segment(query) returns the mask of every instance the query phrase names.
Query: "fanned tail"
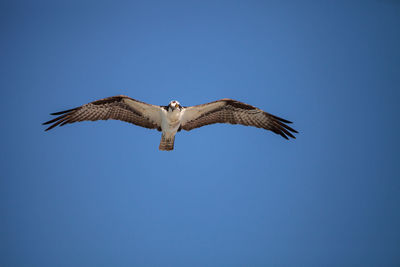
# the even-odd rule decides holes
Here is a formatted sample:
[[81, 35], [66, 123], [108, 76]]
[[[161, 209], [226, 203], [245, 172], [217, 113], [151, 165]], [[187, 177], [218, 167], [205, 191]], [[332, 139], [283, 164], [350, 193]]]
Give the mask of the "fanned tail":
[[159, 150], [169, 151], [173, 150], [174, 146], [175, 135], [168, 137], [165, 136], [163, 132], [161, 139], [159, 147]]

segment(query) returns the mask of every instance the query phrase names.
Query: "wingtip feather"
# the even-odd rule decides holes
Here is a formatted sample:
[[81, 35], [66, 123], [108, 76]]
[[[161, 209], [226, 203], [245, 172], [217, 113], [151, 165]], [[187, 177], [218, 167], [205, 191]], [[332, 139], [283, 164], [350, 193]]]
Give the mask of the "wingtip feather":
[[49, 114], [51, 115], [59, 115], [73, 111], [77, 109], [78, 108], [74, 108], [72, 109], [67, 110], [51, 113]]

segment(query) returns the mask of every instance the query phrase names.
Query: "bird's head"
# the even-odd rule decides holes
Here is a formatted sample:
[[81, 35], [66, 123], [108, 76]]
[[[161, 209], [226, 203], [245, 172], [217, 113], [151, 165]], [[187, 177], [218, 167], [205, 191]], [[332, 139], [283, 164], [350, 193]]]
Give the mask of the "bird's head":
[[170, 102], [169, 105], [169, 109], [170, 107], [172, 111], [173, 111], [178, 108], [179, 109], [181, 108], [180, 103], [178, 101], [174, 100]]

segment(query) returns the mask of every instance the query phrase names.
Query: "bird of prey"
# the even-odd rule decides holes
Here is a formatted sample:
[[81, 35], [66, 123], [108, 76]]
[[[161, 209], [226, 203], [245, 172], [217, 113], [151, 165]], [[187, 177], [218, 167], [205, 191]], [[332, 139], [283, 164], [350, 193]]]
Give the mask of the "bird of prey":
[[204, 104], [187, 107], [181, 106], [179, 102], [175, 100], [171, 101], [167, 106], [161, 106], [149, 104], [139, 101], [123, 95], [119, 95], [97, 100], [79, 107], [50, 114], [58, 117], [44, 123], [44, 125], [51, 124], [46, 130], [47, 131], [59, 125], [62, 126], [66, 124], [83, 121], [90, 121], [114, 119], [127, 122], [150, 129], [156, 129], [162, 133], [159, 149], [168, 151], [173, 150], [174, 146], [175, 134], [182, 129], [187, 131], [207, 125], [211, 124], [220, 123], [239, 124], [247, 126], [252, 126], [269, 130], [287, 139], [296, 137], [291, 133], [299, 133], [287, 125], [290, 121], [281, 118], [270, 114], [260, 109], [242, 102], [227, 98]]

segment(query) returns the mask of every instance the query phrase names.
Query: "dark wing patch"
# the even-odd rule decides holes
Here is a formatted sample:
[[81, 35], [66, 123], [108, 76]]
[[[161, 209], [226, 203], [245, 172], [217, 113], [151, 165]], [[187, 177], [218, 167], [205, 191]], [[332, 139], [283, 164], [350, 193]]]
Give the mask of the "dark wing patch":
[[125, 99], [135, 100], [126, 96], [114, 96], [95, 101], [76, 108], [50, 114], [52, 115], [61, 115], [51, 120], [44, 123], [42, 125], [52, 124], [45, 130], [47, 131], [59, 125], [62, 126], [69, 123], [84, 121], [92, 121], [113, 119], [114, 120], [119, 120], [135, 124], [136, 125], [151, 129], [158, 129], [161, 127], [156, 123], [151, 121], [147, 118], [143, 116], [139, 112], [123, 101]]
[[[211, 124], [220, 123], [239, 124], [247, 126], [252, 126], [269, 130], [280, 135], [286, 139], [290, 139], [287, 137], [296, 138], [292, 133], [298, 133], [297, 131], [285, 124], [292, 122], [270, 114], [253, 106], [231, 99], [223, 99], [221, 100], [209, 103], [210, 104], [218, 102], [224, 102], [224, 104], [213, 110], [209, 111], [190, 121], [181, 126], [183, 129], [188, 131], [200, 127]], [[203, 106], [208, 104], [198, 106]]]

